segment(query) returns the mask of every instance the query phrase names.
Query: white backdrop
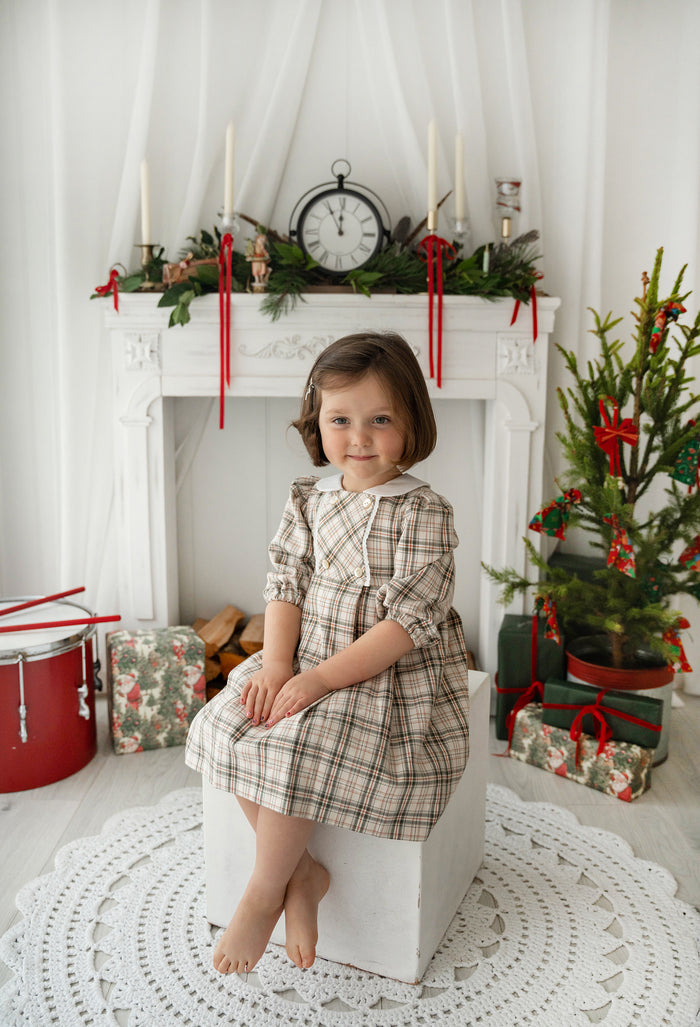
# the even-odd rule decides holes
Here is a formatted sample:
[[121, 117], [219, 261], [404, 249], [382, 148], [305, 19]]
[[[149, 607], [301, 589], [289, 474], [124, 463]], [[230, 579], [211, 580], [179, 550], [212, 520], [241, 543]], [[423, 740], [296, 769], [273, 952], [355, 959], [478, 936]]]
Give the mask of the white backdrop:
[[[462, 130], [466, 140], [465, 180], [475, 245], [492, 238], [493, 177], [512, 173], [524, 179], [522, 227], [540, 229], [545, 289], [562, 298], [555, 338], [586, 354], [589, 306], [625, 314], [658, 245], [666, 246], [666, 283], [670, 287], [680, 264], [688, 262], [688, 286], [697, 285], [700, 172], [700, 67], [694, 51], [700, 34], [700, 3], [687, 0], [418, 0], [180, 0], [0, 0], [0, 195], [4, 241], [0, 257], [0, 595], [46, 592], [86, 583], [88, 603], [103, 612], [117, 607], [112, 484], [109, 356], [102, 327], [102, 302], [87, 300], [115, 260], [135, 267], [139, 229], [139, 162], [150, 160], [153, 234], [174, 255], [190, 233], [213, 224], [223, 201], [224, 125], [236, 123], [236, 207], [284, 232], [297, 197], [317, 182], [326, 181], [334, 158], [348, 157], [355, 178], [382, 196], [394, 221], [407, 212], [417, 222], [425, 214], [426, 122], [436, 117], [440, 142], [438, 192], [452, 188], [453, 135]], [[558, 355], [551, 360], [551, 394], [564, 377]], [[191, 410], [179, 413], [179, 432], [190, 430]], [[558, 423], [556, 401], [550, 403], [550, 439]], [[560, 466], [555, 442], [549, 446], [552, 475]], [[699, 637], [698, 612], [689, 611]]]

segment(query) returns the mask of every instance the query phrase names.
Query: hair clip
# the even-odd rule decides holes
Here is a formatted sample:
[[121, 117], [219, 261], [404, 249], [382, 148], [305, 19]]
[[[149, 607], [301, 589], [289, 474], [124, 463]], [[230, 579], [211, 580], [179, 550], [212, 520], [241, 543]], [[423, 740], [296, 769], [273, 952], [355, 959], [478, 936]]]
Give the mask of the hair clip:
[[306, 391], [304, 396], [304, 400], [307, 400], [312, 392], [316, 389], [312, 379], [310, 380]]

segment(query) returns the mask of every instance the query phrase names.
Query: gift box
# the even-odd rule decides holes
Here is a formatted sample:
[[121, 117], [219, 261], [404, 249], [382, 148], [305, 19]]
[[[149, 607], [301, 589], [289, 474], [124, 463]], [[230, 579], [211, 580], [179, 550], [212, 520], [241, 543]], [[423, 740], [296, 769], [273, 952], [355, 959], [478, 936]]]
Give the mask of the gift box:
[[[496, 682], [496, 738], [507, 739], [508, 735], [506, 719], [517, 700], [531, 685], [532, 616], [525, 615], [505, 614], [498, 636], [498, 670]], [[564, 638], [560, 646], [553, 640], [544, 638], [545, 618], [537, 618], [537, 680], [544, 682], [549, 678], [563, 678], [565, 667], [565, 655]]]
[[132, 632], [123, 630], [107, 633], [107, 687], [110, 726], [115, 753], [121, 754], [184, 744], [191, 721], [204, 702], [206, 685], [204, 671], [205, 643], [191, 627], [182, 626]]
[[568, 730], [542, 723], [542, 708], [540, 703], [532, 703], [517, 712], [509, 754], [512, 757], [625, 801], [631, 801], [639, 796], [650, 787], [653, 750], [626, 742], [608, 740], [604, 742], [585, 734], [573, 741]]
[[646, 748], [656, 748], [662, 731], [663, 703], [660, 699], [635, 693], [601, 689], [586, 684], [549, 678], [544, 685], [544, 699], [542, 705], [542, 716], [543, 724], [571, 730], [572, 725], [599, 739], [605, 723], [612, 740], [628, 742]]

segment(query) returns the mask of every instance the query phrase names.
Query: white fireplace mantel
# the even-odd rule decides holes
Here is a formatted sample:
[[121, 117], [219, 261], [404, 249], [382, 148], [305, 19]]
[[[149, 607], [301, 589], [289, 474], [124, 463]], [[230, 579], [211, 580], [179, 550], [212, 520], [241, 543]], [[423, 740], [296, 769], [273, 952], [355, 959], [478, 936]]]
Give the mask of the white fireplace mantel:
[[[110, 310], [105, 317], [111, 338], [113, 367], [115, 468], [118, 523], [120, 610], [125, 628], [159, 627], [179, 622], [179, 610], [173, 426], [169, 397], [219, 396], [219, 341], [218, 296], [209, 295], [192, 302], [190, 324], [167, 329], [169, 309], [158, 309], [158, 295], [120, 295], [120, 313]], [[523, 304], [515, 325], [510, 325], [514, 301], [448, 296], [444, 298], [443, 388], [429, 382], [430, 395], [451, 400], [486, 399], [484, 508], [481, 559], [490, 564], [525, 569], [522, 539], [530, 515], [541, 506], [548, 346], [559, 299], [538, 298], [538, 339], [533, 343], [531, 309]], [[407, 337], [428, 376], [427, 296], [328, 294], [310, 294], [287, 316], [275, 323], [260, 313], [258, 296], [236, 293], [232, 298], [231, 385], [226, 394], [233, 397], [299, 397], [314, 358], [331, 340], [361, 330], [395, 330]], [[479, 651], [482, 667], [496, 670], [496, 636], [504, 610], [497, 603], [497, 589], [481, 576]], [[442, 439], [441, 444], [459, 449], [459, 440]]]

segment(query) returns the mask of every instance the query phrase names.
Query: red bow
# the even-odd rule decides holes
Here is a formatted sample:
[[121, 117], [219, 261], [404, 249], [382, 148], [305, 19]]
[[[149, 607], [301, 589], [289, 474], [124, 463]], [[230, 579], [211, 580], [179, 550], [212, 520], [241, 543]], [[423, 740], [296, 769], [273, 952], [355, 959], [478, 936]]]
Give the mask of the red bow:
[[609, 455], [610, 461], [610, 475], [618, 477], [621, 473], [619, 446], [620, 442], [625, 442], [633, 446], [637, 444], [639, 432], [632, 418], [625, 418], [620, 423], [618, 405], [616, 400], [608, 395], [607, 399], [613, 406], [613, 412], [612, 421], [609, 417], [604, 400], [599, 400], [599, 408], [601, 416], [604, 422], [604, 426], [594, 426], [594, 432], [596, 440], [601, 449]]
[[100, 296], [104, 296], [112, 292], [113, 296], [114, 308], [118, 313], [118, 279], [119, 275], [117, 270], [113, 268], [110, 273], [109, 279], [106, 284], [95, 288], [95, 292]]
[[429, 234], [420, 241], [417, 248], [419, 258], [427, 263], [427, 268], [429, 303], [429, 346], [430, 378], [435, 377], [433, 350], [433, 300], [435, 287], [434, 282], [436, 277], [438, 302], [437, 311], [437, 374], [436, 379], [437, 387], [441, 389], [442, 379], [442, 322], [443, 276], [442, 267], [443, 253], [448, 260], [455, 260], [456, 252], [453, 246], [444, 239], [434, 234]]
[[222, 236], [219, 258], [219, 303], [220, 325], [220, 405], [219, 428], [224, 428], [224, 408], [225, 386], [230, 385], [230, 342], [231, 296], [232, 260], [233, 237], [228, 231]]
[[603, 517], [604, 523], [609, 524], [613, 531], [613, 535], [607, 561], [606, 567], [615, 566], [620, 572], [636, 578], [636, 563], [635, 554], [626, 531], [620, 524], [616, 515], [612, 514]]
[[[538, 319], [537, 300], [536, 285], [533, 283], [530, 290], [530, 296], [532, 311], [533, 335], [533, 345], [536, 341], [538, 336]], [[521, 301], [516, 298], [510, 324], [511, 327], [516, 322], [519, 312]], [[539, 280], [544, 277], [542, 273], [536, 273], [536, 279]]]
[[583, 732], [582, 727], [583, 718], [588, 714], [592, 715], [595, 721], [594, 728], [595, 737], [600, 741], [596, 755], [600, 756], [607, 742], [612, 738], [613, 733], [604, 716], [611, 716], [660, 733], [662, 729], [662, 725], [657, 725], [628, 713], [605, 706], [601, 703], [608, 691], [603, 689], [598, 692], [595, 703], [581, 706], [575, 704], [553, 703], [543, 703], [543, 709], [578, 710], [570, 729], [570, 738], [576, 742], [575, 764], [579, 765], [580, 738]]

